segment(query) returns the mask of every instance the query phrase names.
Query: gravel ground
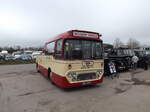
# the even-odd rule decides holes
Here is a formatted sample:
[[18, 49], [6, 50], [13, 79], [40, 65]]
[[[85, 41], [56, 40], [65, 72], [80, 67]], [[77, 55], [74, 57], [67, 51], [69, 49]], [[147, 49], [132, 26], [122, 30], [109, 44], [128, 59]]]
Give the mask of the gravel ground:
[[39, 73], [37, 73], [35, 69], [35, 65], [31, 64], [25, 65], [16, 65], [0, 66], [0, 112], [101, 112], [149, 112], [150, 100], [150, 70], [146, 71], [139, 69], [138, 70], [124, 73], [121, 73], [119, 78], [115, 78], [112, 80], [111, 78], [107, 77], [104, 78], [104, 82], [95, 86], [90, 86], [68, 89], [61, 89], [56, 86], [51, 84], [48, 80]]

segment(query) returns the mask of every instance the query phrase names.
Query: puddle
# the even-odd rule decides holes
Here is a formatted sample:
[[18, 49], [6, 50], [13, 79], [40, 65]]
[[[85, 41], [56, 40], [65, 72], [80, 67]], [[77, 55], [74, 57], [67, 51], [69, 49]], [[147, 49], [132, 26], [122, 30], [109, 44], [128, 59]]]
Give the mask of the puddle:
[[129, 80], [124, 80], [128, 82], [133, 82], [132, 86], [133, 85], [143, 85], [150, 86], [150, 82], [147, 82], [147, 80], [143, 80], [136, 78], [135, 79], [135, 74], [143, 72], [141, 71], [134, 71], [132, 72], [131, 73], [131, 80], [127, 79]]
[[132, 82], [132, 80], [131, 80], [127, 79], [123, 81]]
[[33, 94], [33, 92], [27, 92], [27, 93], [19, 95], [17, 96], [24, 96]]
[[35, 71], [29, 71], [27, 72], [31, 75], [37, 75], [37, 72]]
[[119, 88], [114, 88], [115, 90], [115, 94], [120, 94], [126, 92], [128, 90], [123, 90]]
[[146, 82], [145, 80], [140, 80], [136, 78], [132, 78], [133, 83], [134, 81], [133, 85], [143, 85], [150, 86], [150, 82]]
[[45, 101], [40, 101], [37, 103], [43, 106], [47, 105], [53, 102], [53, 100], [49, 100]]
[[130, 70], [131, 75], [137, 74], [143, 72], [140, 70], [141, 71], [136, 70], [132, 70], [131, 72]]
[[47, 92], [51, 90], [52, 89], [47, 89], [38, 91], [33, 92], [35, 91], [31, 92], [27, 92], [23, 94], [17, 95], [18, 96], [26, 96], [34, 94], [42, 93], [43, 92]]

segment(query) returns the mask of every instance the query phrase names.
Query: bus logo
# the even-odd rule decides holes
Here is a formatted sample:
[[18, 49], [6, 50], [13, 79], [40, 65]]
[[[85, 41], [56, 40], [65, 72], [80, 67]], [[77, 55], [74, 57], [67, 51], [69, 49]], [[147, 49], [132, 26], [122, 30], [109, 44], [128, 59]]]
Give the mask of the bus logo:
[[81, 69], [92, 68], [93, 68], [94, 62], [92, 61], [84, 61], [83, 60]]

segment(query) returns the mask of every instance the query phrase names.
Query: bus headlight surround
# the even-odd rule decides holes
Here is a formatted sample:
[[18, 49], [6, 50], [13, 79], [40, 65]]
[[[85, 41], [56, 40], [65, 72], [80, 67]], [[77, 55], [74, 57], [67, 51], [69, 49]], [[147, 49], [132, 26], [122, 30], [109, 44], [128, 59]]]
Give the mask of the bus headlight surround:
[[74, 72], [69, 72], [67, 76], [73, 80], [71, 81], [76, 81], [77, 79], [77, 74]]
[[103, 72], [102, 68], [100, 71], [99, 69], [96, 73], [96, 76], [98, 79]]

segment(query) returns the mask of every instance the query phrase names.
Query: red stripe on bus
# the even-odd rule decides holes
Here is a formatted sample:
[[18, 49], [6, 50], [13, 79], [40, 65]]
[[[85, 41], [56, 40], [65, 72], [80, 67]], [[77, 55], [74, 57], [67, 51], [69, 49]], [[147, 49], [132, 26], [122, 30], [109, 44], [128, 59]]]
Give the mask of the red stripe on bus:
[[48, 75], [48, 69], [47, 69], [40, 65], [38, 65], [38, 68], [41, 73], [45, 76], [47, 77]]

